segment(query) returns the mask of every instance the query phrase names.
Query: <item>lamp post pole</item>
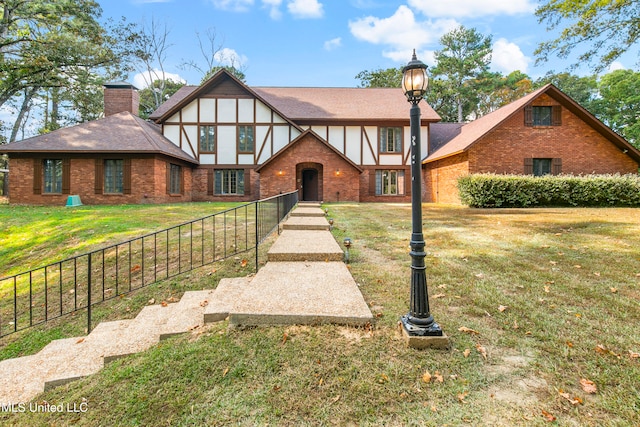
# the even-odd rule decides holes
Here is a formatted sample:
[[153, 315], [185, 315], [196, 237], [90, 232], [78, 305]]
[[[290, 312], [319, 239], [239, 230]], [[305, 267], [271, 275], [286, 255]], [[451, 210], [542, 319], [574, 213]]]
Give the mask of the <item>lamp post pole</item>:
[[409, 101], [412, 105], [410, 112], [411, 152], [411, 173], [412, 231], [410, 243], [411, 269], [410, 312], [401, 317], [401, 322], [408, 336], [443, 336], [443, 332], [430, 313], [426, 275], [425, 254], [425, 243], [422, 228], [422, 213], [421, 134], [420, 117], [421, 113], [418, 104], [426, 92], [428, 81], [426, 73], [426, 65], [420, 61], [418, 61], [414, 50], [412, 59], [403, 70], [403, 89]]

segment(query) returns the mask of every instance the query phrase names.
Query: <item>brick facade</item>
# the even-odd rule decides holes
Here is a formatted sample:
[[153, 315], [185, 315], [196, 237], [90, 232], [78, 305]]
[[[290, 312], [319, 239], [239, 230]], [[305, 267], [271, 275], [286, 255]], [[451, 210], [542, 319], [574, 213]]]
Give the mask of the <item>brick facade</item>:
[[[14, 204], [49, 205], [65, 205], [69, 195], [79, 195], [83, 204], [128, 204], [167, 203], [191, 201], [192, 171], [190, 167], [177, 161], [164, 158], [150, 156], [145, 158], [131, 158], [131, 194], [96, 194], [96, 158], [84, 157], [69, 158], [69, 174], [70, 188], [68, 194], [34, 194], [34, 158], [10, 157], [10, 165], [12, 176], [26, 177], [12, 182], [11, 187], [10, 202]], [[182, 176], [183, 190], [182, 194], [167, 194], [167, 168], [170, 162], [182, 166]]]
[[561, 174], [607, 174], [611, 173], [630, 174], [638, 173], [639, 164], [599, 132], [547, 94], [542, 94], [532, 102], [532, 106], [561, 106], [561, 124], [556, 126], [525, 126], [525, 109], [520, 109], [495, 128], [481, 137], [462, 153], [429, 162], [424, 165], [424, 184], [427, 190], [425, 202], [460, 203], [456, 186], [458, 177], [473, 173], [525, 174], [525, 158], [561, 159]]
[[104, 94], [104, 115], [108, 116], [126, 111], [138, 116], [139, 108], [139, 93], [132, 85], [124, 84], [116, 84], [112, 85], [105, 85]]
[[347, 201], [359, 201], [360, 191], [360, 171], [326, 144], [322, 142], [313, 134], [309, 133], [303, 136], [269, 162], [260, 168], [260, 196], [264, 198], [302, 188], [302, 170], [307, 169], [316, 169], [318, 173], [318, 198], [326, 202]]

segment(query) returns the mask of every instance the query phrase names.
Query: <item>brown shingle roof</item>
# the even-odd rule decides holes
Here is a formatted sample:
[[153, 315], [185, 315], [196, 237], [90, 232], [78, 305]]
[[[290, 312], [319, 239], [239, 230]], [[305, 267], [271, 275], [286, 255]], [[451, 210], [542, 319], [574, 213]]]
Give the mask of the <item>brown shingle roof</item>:
[[54, 131], [50, 133], [30, 138], [9, 144], [0, 146], [0, 152], [7, 153], [134, 153], [162, 154], [189, 162], [198, 165], [198, 161], [173, 144], [162, 135], [159, 128], [128, 112], [121, 112], [101, 119]]
[[[410, 106], [400, 88], [334, 88], [312, 87], [249, 87], [224, 70], [221, 70], [200, 86], [184, 86], [171, 97], [157, 110], [151, 114], [150, 119], [160, 121], [177, 108], [186, 104], [225, 80], [231, 79], [283, 115], [286, 119], [303, 123], [323, 121], [355, 121], [359, 122], [389, 120], [409, 120], [409, 112]], [[421, 104], [422, 121], [435, 122], [440, 120], [438, 114], [426, 103]]]
[[[287, 117], [297, 122], [316, 121], [356, 121], [409, 120], [410, 105], [400, 88], [322, 88], [316, 87], [308, 88], [296, 87], [259, 87], [251, 89]], [[440, 117], [427, 103], [421, 103], [422, 120], [432, 122], [439, 121]]]

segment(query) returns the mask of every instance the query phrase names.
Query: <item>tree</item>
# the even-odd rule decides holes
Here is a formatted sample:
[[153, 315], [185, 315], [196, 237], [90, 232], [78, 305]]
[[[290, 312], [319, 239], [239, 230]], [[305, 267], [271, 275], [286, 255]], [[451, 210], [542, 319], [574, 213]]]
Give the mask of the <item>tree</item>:
[[432, 70], [432, 76], [442, 78], [441, 83], [448, 93], [453, 96], [453, 100], [457, 109], [457, 121], [462, 123], [472, 107], [469, 99], [473, 92], [472, 88], [469, 83], [488, 70], [491, 59], [492, 50], [491, 45], [491, 36], [482, 36], [476, 29], [468, 29], [463, 26], [459, 27], [446, 34], [440, 39], [443, 49], [435, 52], [436, 66]]
[[157, 109], [157, 94], [161, 89], [164, 94], [164, 99], [161, 100], [161, 103], [165, 101], [182, 87], [184, 86], [184, 83], [168, 79], [164, 81], [156, 80], [149, 86], [140, 90], [139, 93], [140, 104], [139, 109], [139, 116], [142, 118], [147, 119], [151, 113]]
[[246, 82], [246, 75], [240, 70], [230, 65], [225, 66], [214, 66], [205, 74], [201, 80], [201, 84], [210, 78], [216, 73], [221, 70], [224, 69], [228, 71], [242, 82]]
[[583, 107], [591, 111], [594, 103], [598, 96], [598, 82], [596, 76], [591, 76], [581, 77], [566, 72], [562, 73], [557, 73], [549, 72], [543, 77], [537, 80], [535, 86], [541, 87], [549, 83], [553, 84], [573, 99]]
[[378, 70], [370, 71], [366, 70], [359, 73], [354, 77], [360, 81], [359, 87], [368, 88], [400, 88], [402, 81], [402, 67], [397, 68], [379, 69]]
[[603, 76], [598, 84], [599, 98], [594, 101], [594, 114], [607, 125], [626, 139], [636, 147], [640, 149], [640, 118], [638, 114], [640, 110], [640, 73], [629, 70], [617, 70]]
[[595, 72], [599, 72], [605, 69], [622, 54], [634, 46], [640, 38], [639, 24], [640, 16], [640, 6], [636, 0], [549, 0], [537, 8], [536, 15], [540, 23], [546, 22], [548, 32], [561, 29], [559, 36], [552, 40], [540, 43], [535, 52], [538, 63], [547, 61], [550, 55], [556, 55], [561, 58], [566, 58], [576, 49], [580, 47], [585, 49], [578, 57], [573, 67], [586, 63], [591, 64]]

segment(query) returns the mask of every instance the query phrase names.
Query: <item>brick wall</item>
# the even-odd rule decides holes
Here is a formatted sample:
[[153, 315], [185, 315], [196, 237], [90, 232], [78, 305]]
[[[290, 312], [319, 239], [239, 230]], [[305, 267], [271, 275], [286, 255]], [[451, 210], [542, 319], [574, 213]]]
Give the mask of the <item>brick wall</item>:
[[115, 114], [126, 111], [135, 114], [133, 115], [138, 115], [139, 109], [139, 93], [131, 86], [122, 86], [118, 87], [105, 87], [104, 92], [104, 112], [105, 116], [109, 116]]
[[[534, 127], [524, 126], [524, 111], [522, 110], [515, 114], [499, 127], [480, 140], [469, 149], [469, 173], [493, 172], [495, 173], [520, 174], [524, 173], [524, 158], [562, 158], [562, 173], [578, 175], [578, 174], [637, 173], [639, 165], [613, 144], [567, 109], [562, 107], [562, 126]], [[532, 105], [557, 105], [555, 101], [546, 95], [542, 95]]]
[[319, 198], [326, 202], [343, 201], [358, 201], [360, 193], [360, 172], [344, 159], [310, 133], [298, 141], [260, 170], [260, 197], [267, 198], [285, 192], [293, 191], [300, 188], [302, 167], [296, 167], [302, 163], [309, 163], [308, 168], [312, 164], [316, 164], [320, 175], [319, 192]]
[[[83, 204], [91, 205], [96, 204], [125, 204], [166, 203], [191, 201], [191, 168], [187, 165], [182, 164], [184, 191], [182, 195], [167, 195], [167, 159], [152, 157], [131, 159], [131, 194], [95, 194], [95, 159], [90, 157], [70, 159], [70, 195], [79, 195]], [[34, 194], [33, 188], [34, 158], [10, 158], [11, 175], [17, 178], [10, 180], [10, 203], [17, 204], [52, 205], [66, 205], [68, 194]], [[176, 165], [181, 163], [173, 161]]]
[[193, 177], [192, 198], [194, 202], [200, 202], [204, 201], [215, 202], [226, 202], [231, 201], [246, 202], [256, 200], [261, 198], [260, 193], [259, 175], [254, 168], [242, 167], [233, 167], [236, 169], [244, 169], [245, 177], [245, 195], [241, 196], [235, 195], [209, 195], [209, 170], [216, 168], [212, 166], [201, 166], [193, 170]]
[[429, 163], [423, 166], [423, 176], [425, 191], [424, 201], [428, 202], [447, 203], [460, 204], [457, 186], [457, 179], [461, 176], [468, 174], [469, 167], [467, 153], [463, 153], [449, 157]]
[[[374, 202], [397, 203], [406, 203], [411, 202], [411, 172], [410, 167], [394, 166], [367, 166], [360, 177], [360, 202]], [[381, 169], [404, 170], [405, 178], [405, 195], [375, 195], [375, 174], [377, 169]]]

